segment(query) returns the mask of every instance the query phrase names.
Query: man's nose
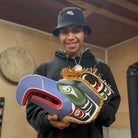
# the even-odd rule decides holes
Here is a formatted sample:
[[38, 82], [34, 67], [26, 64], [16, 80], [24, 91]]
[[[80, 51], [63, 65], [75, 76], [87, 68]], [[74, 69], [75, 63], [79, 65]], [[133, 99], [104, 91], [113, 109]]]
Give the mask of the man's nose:
[[74, 39], [74, 34], [71, 32], [69, 32], [68, 35], [68, 39]]

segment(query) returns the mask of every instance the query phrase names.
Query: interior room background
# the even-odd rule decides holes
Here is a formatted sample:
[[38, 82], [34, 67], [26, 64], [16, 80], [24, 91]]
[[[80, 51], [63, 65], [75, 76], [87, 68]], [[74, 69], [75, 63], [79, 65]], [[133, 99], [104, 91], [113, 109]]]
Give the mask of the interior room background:
[[[83, 45], [84, 48], [89, 48], [95, 56], [106, 62], [110, 67], [115, 78], [121, 97], [121, 103], [118, 112], [116, 116], [116, 121], [112, 124], [110, 128], [130, 128], [129, 113], [128, 103], [127, 86], [127, 75], [126, 73], [129, 66], [130, 65], [138, 61], [138, 35], [128, 40], [112, 46], [109, 48], [102, 48], [91, 44], [85, 43]], [[11, 47], [18, 47], [26, 49], [32, 57], [34, 61], [35, 67], [36, 67], [43, 62], [50, 59], [54, 57], [56, 49], [63, 49], [59, 42], [57, 38], [51, 35], [53, 34], [46, 33], [36, 30], [8, 22], [0, 20], [0, 53], [7, 49]], [[19, 105], [16, 100], [16, 89], [17, 85], [5, 79], [0, 71], [0, 96], [5, 97], [4, 112], [2, 126], [2, 131], [1, 138], [32, 138], [36, 137], [36, 133], [34, 129], [27, 123], [25, 112], [25, 107]]]

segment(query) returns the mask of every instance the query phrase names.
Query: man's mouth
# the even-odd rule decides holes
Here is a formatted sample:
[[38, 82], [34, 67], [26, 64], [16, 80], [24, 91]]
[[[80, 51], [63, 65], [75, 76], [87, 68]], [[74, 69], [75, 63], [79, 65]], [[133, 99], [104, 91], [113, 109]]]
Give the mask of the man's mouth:
[[77, 47], [75, 46], [79, 43], [77, 42], [72, 42], [68, 43], [66, 43], [64, 44], [70, 48], [72, 48]]

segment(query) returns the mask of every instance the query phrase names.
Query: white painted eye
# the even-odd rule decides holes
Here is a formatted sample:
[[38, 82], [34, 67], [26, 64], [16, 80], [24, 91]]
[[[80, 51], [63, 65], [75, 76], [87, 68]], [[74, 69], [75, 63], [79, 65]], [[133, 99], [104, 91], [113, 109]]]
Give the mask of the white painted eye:
[[69, 93], [67, 94], [71, 93], [72, 89], [71, 87], [67, 87], [66, 89], [66, 93]]
[[71, 95], [73, 95], [78, 98], [78, 97], [76, 93], [72, 87], [68, 86], [64, 86], [63, 89], [64, 90], [66, 94]]
[[76, 110], [74, 114], [75, 116], [79, 116], [80, 112], [79, 110]]

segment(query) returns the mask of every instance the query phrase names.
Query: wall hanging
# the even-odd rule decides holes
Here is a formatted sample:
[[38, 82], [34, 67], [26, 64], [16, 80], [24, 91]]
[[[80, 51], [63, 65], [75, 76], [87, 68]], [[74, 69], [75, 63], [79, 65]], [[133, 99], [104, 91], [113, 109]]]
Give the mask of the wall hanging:
[[16, 83], [24, 76], [30, 74], [32, 74], [34, 72], [35, 64], [34, 66], [34, 61], [32, 57], [28, 52], [28, 51], [23, 48], [19, 47], [11, 47], [7, 49], [2, 52], [0, 58], [0, 63], [1, 71], [4, 77], [9, 80]]

